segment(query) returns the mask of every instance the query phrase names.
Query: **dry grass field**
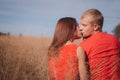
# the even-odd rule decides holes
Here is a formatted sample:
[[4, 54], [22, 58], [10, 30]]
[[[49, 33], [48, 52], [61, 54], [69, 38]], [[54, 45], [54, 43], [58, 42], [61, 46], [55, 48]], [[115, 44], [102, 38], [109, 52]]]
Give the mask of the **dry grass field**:
[[0, 36], [0, 80], [47, 80], [48, 76], [47, 71], [48, 71], [47, 58], [47, 51], [48, 47], [50, 44], [52, 39], [51, 38], [43, 37], [38, 38], [36, 37], [27, 37], [7, 36]]
[[49, 38], [43, 37], [39, 38], [33, 37], [22, 37], [6, 36], [0, 36], [0, 80], [47, 80], [47, 51], [48, 47], [51, 42], [51, 39]]

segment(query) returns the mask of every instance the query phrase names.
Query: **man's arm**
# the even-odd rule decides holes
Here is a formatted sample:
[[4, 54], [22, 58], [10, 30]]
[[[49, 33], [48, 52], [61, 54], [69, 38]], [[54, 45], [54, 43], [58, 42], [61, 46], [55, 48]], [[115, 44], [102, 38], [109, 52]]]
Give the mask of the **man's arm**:
[[80, 76], [80, 80], [90, 80], [90, 77], [87, 63], [86, 58], [85, 52], [84, 52], [83, 48], [79, 46], [77, 49], [77, 53], [78, 61], [79, 72]]

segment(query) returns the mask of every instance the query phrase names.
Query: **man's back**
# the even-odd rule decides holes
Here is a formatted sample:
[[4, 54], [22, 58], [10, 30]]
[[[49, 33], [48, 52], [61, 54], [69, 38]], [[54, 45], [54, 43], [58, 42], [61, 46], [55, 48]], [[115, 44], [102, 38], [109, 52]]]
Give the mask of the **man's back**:
[[116, 37], [112, 35], [104, 33], [105, 32], [100, 32], [98, 33], [97, 33], [92, 36], [81, 43], [81, 45], [84, 49], [86, 52], [90, 68], [90, 71], [92, 80], [119, 80], [120, 78], [119, 74], [120, 76], [120, 43]]

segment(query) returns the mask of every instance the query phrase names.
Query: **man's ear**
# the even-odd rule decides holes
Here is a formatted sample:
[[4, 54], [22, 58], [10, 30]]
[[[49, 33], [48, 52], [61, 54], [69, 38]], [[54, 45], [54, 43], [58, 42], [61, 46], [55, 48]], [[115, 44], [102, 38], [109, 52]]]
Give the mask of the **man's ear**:
[[96, 31], [100, 30], [100, 28], [98, 24], [94, 24], [94, 30]]

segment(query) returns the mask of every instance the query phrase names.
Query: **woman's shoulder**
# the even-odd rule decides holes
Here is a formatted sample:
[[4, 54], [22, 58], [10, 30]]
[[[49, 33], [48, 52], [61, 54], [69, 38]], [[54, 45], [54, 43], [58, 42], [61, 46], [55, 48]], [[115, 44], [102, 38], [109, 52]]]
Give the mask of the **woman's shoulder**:
[[76, 44], [69, 44], [65, 45], [61, 48], [64, 49], [73, 49], [78, 47], [78, 45]]
[[60, 53], [61, 54], [68, 55], [69, 54], [73, 55], [71, 54], [75, 54], [78, 46], [75, 44], [68, 44], [70, 45], [65, 45], [61, 48]]

